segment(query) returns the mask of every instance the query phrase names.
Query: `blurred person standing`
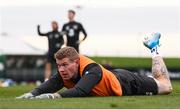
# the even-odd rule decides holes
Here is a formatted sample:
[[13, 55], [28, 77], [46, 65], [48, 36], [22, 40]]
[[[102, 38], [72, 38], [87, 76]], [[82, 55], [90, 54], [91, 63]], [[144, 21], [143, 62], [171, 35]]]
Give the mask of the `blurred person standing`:
[[64, 43], [64, 41], [62, 33], [58, 31], [58, 23], [56, 21], [52, 21], [51, 23], [52, 29], [52, 31], [45, 33], [41, 33], [40, 29], [40, 25], [37, 26], [37, 30], [39, 35], [42, 36], [46, 36], [48, 39], [48, 52], [46, 56], [47, 58], [45, 66], [45, 73], [44, 77], [45, 79], [43, 80], [47, 81], [50, 77], [52, 73], [52, 68], [54, 63], [55, 65], [54, 53], [55, 53], [61, 48]]
[[[68, 16], [69, 22], [63, 25], [62, 32], [64, 32], [67, 38], [67, 46], [70, 46], [75, 48], [78, 53], [79, 53], [79, 44], [86, 39], [87, 35], [87, 34], [84, 28], [81, 23], [78, 22], [74, 20], [75, 14], [76, 14], [74, 10], [69, 10], [68, 12]], [[84, 36], [83, 40], [79, 40], [79, 35], [81, 31], [84, 35]]]

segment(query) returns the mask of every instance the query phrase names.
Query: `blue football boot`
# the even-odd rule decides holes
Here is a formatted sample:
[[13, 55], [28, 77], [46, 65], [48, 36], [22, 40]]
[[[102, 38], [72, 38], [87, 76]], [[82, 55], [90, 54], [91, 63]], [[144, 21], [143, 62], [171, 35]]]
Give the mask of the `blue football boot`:
[[159, 47], [159, 40], [161, 36], [161, 34], [159, 33], [155, 33], [151, 34], [151, 36], [146, 38], [145, 39], [143, 42], [143, 43], [147, 48], [152, 49], [157, 47], [158, 45]]

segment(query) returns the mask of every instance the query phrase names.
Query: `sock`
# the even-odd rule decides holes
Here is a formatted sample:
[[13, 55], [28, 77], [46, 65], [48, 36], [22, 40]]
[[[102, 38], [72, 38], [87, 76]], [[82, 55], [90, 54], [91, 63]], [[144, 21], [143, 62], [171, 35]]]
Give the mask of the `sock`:
[[157, 46], [151, 49], [152, 58], [159, 56], [161, 56], [158, 51], [158, 47]]

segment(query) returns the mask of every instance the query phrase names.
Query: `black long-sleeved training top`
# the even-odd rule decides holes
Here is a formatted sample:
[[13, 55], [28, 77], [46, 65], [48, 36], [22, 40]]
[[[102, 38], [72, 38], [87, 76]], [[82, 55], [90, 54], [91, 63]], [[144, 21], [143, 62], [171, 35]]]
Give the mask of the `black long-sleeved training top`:
[[47, 36], [48, 39], [49, 53], [54, 54], [57, 50], [61, 48], [61, 47], [64, 43], [64, 41], [62, 33], [57, 30], [55, 30], [45, 33], [41, 33], [40, 31], [40, 27], [38, 26], [37, 30], [39, 35], [42, 36]]

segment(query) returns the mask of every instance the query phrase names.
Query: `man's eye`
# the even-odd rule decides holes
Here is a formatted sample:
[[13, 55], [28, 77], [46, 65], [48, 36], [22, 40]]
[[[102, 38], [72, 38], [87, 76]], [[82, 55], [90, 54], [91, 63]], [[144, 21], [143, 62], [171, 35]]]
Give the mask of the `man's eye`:
[[62, 67], [60, 66], [65, 67], [69, 64], [61, 64], [63, 65], [58, 65], [58, 67]]
[[68, 64], [63, 64], [62, 66], [66, 67]]
[[56, 66], [60, 67], [67, 67], [69, 65], [67, 64], [63, 64], [59, 65]]

